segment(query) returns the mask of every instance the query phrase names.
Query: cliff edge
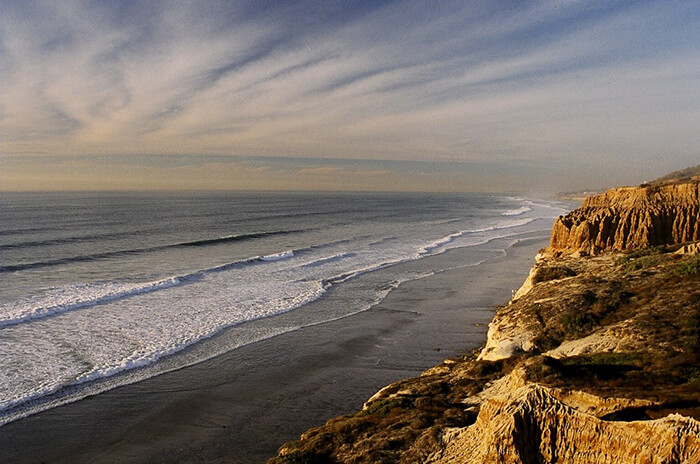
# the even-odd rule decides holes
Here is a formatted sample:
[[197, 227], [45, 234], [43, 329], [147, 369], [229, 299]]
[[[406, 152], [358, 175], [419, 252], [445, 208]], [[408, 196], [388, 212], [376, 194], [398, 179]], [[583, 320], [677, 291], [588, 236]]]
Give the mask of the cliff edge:
[[611, 189], [602, 194], [586, 198], [580, 208], [558, 218], [553, 227], [550, 246], [553, 251], [561, 254], [576, 253], [599, 254], [606, 251], [625, 251], [652, 246], [667, 245], [700, 240], [700, 189], [698, 180], [686, 183], [675, 183]]
[[700, 463], [700, 248], [697, 180], [614, 190], [586, 199], [580, 209], [558, 219], [552, 234], [552, 246], [539, 254], [527, 280], [507, 305], [497, 308], [484, 348], [464, 358], [449, 359], [416, 378], [403, 380], [387, 386], [368, 400], [362, 411], [328, 421], [325, 425], [307, 431], [298, 441], [285, 444], [269, 463], [427, 463], [440, 464], [470, 462], [518, 463]]

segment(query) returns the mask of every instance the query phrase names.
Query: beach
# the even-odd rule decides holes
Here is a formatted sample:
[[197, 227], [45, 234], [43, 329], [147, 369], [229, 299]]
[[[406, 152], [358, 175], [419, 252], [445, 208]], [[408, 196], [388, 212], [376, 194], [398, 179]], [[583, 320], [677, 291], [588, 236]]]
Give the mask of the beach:
[[[398, 265], [415, 268], [431, 264], [427, 260], [443, 260], [453, 268], [422, 279], [403, 283], [372, 309], [337, 320], [306, 327], [236, 349], [210, 360], [68, 404], [8, 424], [0, 429], [0, 462], [103, 463], [206, 462], [256, 463], [273, 456], [282, 443], [297, 438], [303, 431], [336, 416], [356, 410], [382, 386], [402, 378], [413, 376], [448, 357], [458, 356], [483, 344], [494, 305], [505, 303], [524, 280], [538, 249], [546, 245], [546, 238], [541, 232], [525, 234], [516, 244], [502, 251], [513, 239], [496, 240], [482, 247], [487, 260], [479, 265], [459, 267], [461, 256], [473, 256], [474, 249], [456, 249], [418, 261]], [[324, 298], [311, 304], [324, 304]]]

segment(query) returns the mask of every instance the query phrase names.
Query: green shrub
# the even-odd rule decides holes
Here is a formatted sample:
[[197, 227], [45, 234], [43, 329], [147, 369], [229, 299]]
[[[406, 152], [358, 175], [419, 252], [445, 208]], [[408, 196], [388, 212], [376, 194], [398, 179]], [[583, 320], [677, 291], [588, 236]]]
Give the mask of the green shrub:
[[373, 415], [383, 417], [390, 415], [393, 410], [403, 407], [403, 401], [399, 399], [382, 399], [372, 402], [362, 413], [369, 415]]
[[582, 336], [587, 334], [592, 331], [596, 324], [589, 313], [582, 311], [573, 311], [564, 314], [559, 318], [559, 322], [566, 333], [576, 336]]
[[663, 263], [665, 259], [662, 255], [656, 254], [650, 254], [650, 255], [638, 257], [639, 258], [629, 258], [621, 263], [621, 268], [623, 272], [628, 273], [638, 270], [653, 267]]
[[537, 356], [528, 361], [524, 366], [528, 380], [539, 383], [546, 384], [554, 384], [561, 375], [561, 369], [562, 363], [558, 360], [545, 356]]
[[640, 364], [642, 360], [642, 356], [640, 353], [628, 352], [618, 353], [620, 352], [605, 352], [568, 358], [563, 362], [568, 365], [632, 365], [636, 366]]
[[679, 277], [689, 277], [696, 276], [700, 275], [700, 256], [695, 256], [691, 258], [683, 261], [674, 265], [671, 269], [671, 273]]
[[663, 246], [653, 246], [632, 251], [625, 254], [616, 260], [616, 264], [621, 267], [622, 271], [627, 273], [661, 264], [664, 260], [662, 255], [668, 252], [667, 248]]
[[616, 285], [614, 284], [607, 288], [602, 289], [591, 308], [591, 313], [599, 324], [607, 315], [614, 315], [620, 308], [629, 304], [631, 298], [635, 296], [635, 294], [627, 290], [621, 285]]
[[563, 338], [561, 334], [552, 328], [546, 327], [544, 331], [536, 336], [533, 341], [538, 350], [544, 352], [553, 349], [557, 347], [561, 344]]

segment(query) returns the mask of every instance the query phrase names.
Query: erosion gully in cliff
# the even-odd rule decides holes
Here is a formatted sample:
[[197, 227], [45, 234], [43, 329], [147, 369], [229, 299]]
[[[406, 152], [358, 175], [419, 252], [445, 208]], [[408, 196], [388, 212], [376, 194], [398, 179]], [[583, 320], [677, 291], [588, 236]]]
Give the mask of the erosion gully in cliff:
[[323, 426], [309, 430], [299, 440], [283, 446], [271, 463], [345, 462], [350, 463], [467, 463], [700, 463], [700, 254], [698, 181], [676, 182], [659, 185], [615, 189], [585, 200], [580, 208], [558, 219], [552, 231], [551, 247], [542, 251], [522, 288], [507, 305], [497, 309], [484, 348], [464, 358], [446, 360], [417, 378], [402, 380], [380, 390], [358, 413], [330, 420]]

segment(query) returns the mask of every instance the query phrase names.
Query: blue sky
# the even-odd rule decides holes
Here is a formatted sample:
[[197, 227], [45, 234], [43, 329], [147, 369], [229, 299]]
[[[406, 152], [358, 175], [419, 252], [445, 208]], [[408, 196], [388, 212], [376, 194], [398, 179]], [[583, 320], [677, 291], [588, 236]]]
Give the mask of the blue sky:
[[691, 1], [315, 1], [53, 1], [41, 2], [0, 0], [0, 71], [1, 189], [272, 189], [552, 191], [635, 183], [700, 162], [700, 5]]

